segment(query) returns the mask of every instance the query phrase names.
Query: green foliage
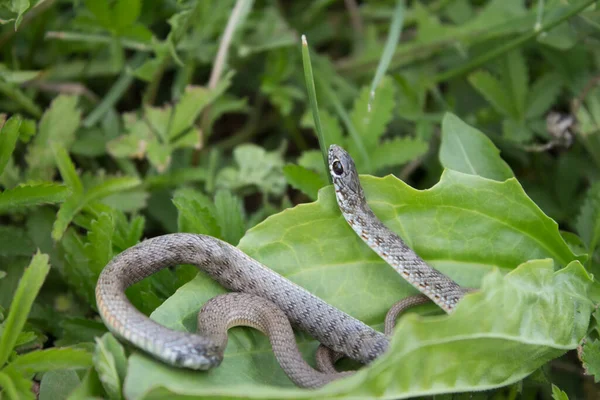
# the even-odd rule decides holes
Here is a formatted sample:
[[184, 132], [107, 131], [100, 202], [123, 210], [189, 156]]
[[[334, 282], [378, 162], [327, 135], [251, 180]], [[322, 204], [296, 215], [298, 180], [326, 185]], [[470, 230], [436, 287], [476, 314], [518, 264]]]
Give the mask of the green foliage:
[[559, 388], [555, 385], [552, 385], [552, 396], [553, 400], [569, 400], [569, 398], [566, 393]]
[[515, 50], [507, 54], [499, 71], [500, 79], [486, 71], [477, 71], [469, 76], [469, 82], [490, 104], [494, 110], [504, 118], [503, 125], [503, 136], [509, 140], [521, 143], [531, 141], [536, 133], [537, 126], [544, 115], [555, 102], [562, 88], [562, 82], [556, 74], [546, 74], [530, 85], [529, 76], [525, 59], [521, 51]]
[[38, 252], [32, 259], [19, 282], [7, 316], [0, 326], [0, 384], [10, 398], [15, 399], [35, 398], [31, 392], [32, 378], [34, 374], [58, 370], [87, 368], [91, 366], [91, 354], [84, 349], [66, 348], [56, 348], [34, 351], [20, 355], [15, 353], [19, 345], [30, 341], [22, 337], [29, 335], [35, 337], [33, 332], [24, 331], [26, 321], [36, 297], [49, 271], [48, 256]]
[[477, 175], [486, 178], [502, 181], [514, 176], [509, 166], [499, 156], [498, 151], [489, 138], [477, 130], [469, 126], [453, 114], [446, 114], [442, 123], [442, 141], [440, 149], [440, 161], [445, 168], [473, 175]]
[[94, 356], [94, 365], [98, 373], [101, 382], [110, 400], [118, 400], [123, 398], [121, 393], [122, 387], [122, 381], [124, 380], [127, 366], [124, 350], [120, 343], [111, 335], [106, 334], [101, 338], [97, 340], [96, 350]]
[[202, 146], [202, 136], [200, 130], [192, 125], [203, 109], [226, 89], [229, 84], [229, 75], [213, 90], [208, 90], [202, 87], [188, 87], [177, 104], [173, 107], [145, 107], [143, 116], [138, 116], [133, 113], [124, 115], [124, 126], [127, 133], [108, 142], [108, 150], [111, 155], [118, 158], [126, 157], [140, 159], [147, 158], [159, 173], [165, 171], [170, 164], [175, 150], [183, 148], [198, 148]]
[[[528, 2], [514, 0], [402, 1], [345, 2], [163, 1], [117, 0], [76, 2], [8, 0], [0, 4], [0, 398], [33, 399], [32, 383], [39, 382], [39, 399], [224, 397], [299, 398], [402, 398], [420, 396], [463, 396], [481, 399], [578, 399], [600, 374], [600, 311], [591, 312], [600, 301], [599, 207], [600, 145], [600, 52], [596, 42], [600, 21], [595, 0]], [[463, 285], [482, 289], [467, 297], [452, 316], [408, 315], [400, 318], [391, 351], [353, 377], [315, 392], [295, 389], [279, 367], [263, 334], [249, 329], [233, 329], [223, 364], [209, 373], [171, 369], [116, 341], [97, 316], [94, 290], [99, 274], [115, 255], [149, 237], [175, 232], [207, 233], [231, 243], [312, 292], [379, 330], [389, 305], [415, 291], [363, 244], [341, 218], [329, 183], [327, 148], [332, 142], [345, 147], [355, 159], [369, 201], [376, 214], [427, 261]], [[195, 316], [202, 303], [225, 290], [191, 266], [178, 266], [150, 276], [127, 290], [128, 299], [143, 313], [175, 329], [195, 331]], [[311, 362], [317, 344], [308, 334], [297, 332], [301, 352]], [[553, 359], [567, 351], [573, 352], [556, 369]], [[551, 111], [563, 114], [556, 124], [546, 125]], [[415, 310], [422, 315], [436, 308], [430, 306]]]
[[595, 383], [600, 382], [600, 340], [596, 340], [584, 343], [582, 352], [581, 356], [583, 364], [586, 374], [593, 376]]

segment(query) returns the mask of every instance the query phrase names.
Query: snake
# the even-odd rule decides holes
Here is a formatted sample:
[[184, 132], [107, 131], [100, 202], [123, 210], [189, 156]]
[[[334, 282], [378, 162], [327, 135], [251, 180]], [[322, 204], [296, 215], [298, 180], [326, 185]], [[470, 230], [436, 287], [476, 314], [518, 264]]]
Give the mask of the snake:
[[[431, 300], [449, 314], [466, 292], [456, 282], [430, 266], [379, 220], [368, 205], [354, 162], [348, 153], [338, 145], [329, 147], [328, 162], [338, 205], [344, 218], [356, 233], [382, 258], [422, 294], [414, 301], [409, 297], [386, 316], [386, 333], [380, 332], [326, 302], [252, 258], [233, 245], [211, 236], [187, 233], [168, 234], [145, 240], [115, 256], [102, 271], [98, 279], [95, 292], [98, 312], [105, 325], [115, 336], [168, 365], [195, 370], [209, 370], [222, 364], [227, 340], [227, 330], [234, 326], [248, 326], [258, 329], [268, 336], [276, 358], [292, 382], [303, 388], [317, 388], [348, 375], [352, 372], [338, 372], [317, 360], [320, 371], [313, 368], [303, 359], [297, 347], [292, 327], [305, 331], [333, 353], [343, 355], [364, 364], [369, 364], [387, 351], [390, 341], [389, 335], [396, 315], [405, 309], [407, 304], [421, 304], [425, 298]], [[197, 333], [185, 332], [170, 329], [155, 322], [135, 308], [127, 298], [125, 291], [128, 287], [165, 268], [189, 263], [196, 266], [225, 288], [233, 292], [210, 299], [199, 312]]]

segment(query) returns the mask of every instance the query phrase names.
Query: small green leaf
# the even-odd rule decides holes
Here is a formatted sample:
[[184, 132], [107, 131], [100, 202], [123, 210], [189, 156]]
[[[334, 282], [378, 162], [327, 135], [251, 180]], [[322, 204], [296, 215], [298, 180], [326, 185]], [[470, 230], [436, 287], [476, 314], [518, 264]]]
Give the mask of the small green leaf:
[[52, 144], [56, 164], [59, 170], [64, 183], [69, 187], [74, 197], [79, 197], [83, 192], [83, 185], [78, 175], [74, 165], [66, 150], [58, 145]]
[[468, 76], [468, 80], [471, 85], [485, 98], [498, 113], [506, 117], [516, 118], [518, 114], [515, 110], [510, 98], [508, 95], [504, 86], [498, 79], [486, 71], [477, 71]]
[[215, 210], [214, 215], [220, 226], [222, 234], [222, 238], [229, 243], [233, 245], [237, 245], [239, 241], [243, 236], [246, 230], [244, 207], [242, 201], [228, 190], [219, 190], [215, 193], [214, 202], [214, 206]]
[[52, 348], [43, 350], [34, 351], [18, 356], [11, 361], [11, 367], [26, 375], [31, 374], [56, 370], [75, 369], [84, 369], [92, 366], [92, 354], [83, 349], [69, 348]]
[[32, 142], [27, 149], [26, 159], [30, 168], [29, 173], [30, 178], [37, 179], [50, 180], [54, 174], [54, 168], [55, 162], [51, 144], [53, 144], [68, 150], [75, 140], [75, 133], [79, 126], [81, 118], [81, 112], [77, 106], [78, 98], [75, 96], [60, 95], [52, 101], [51, 105], [44, 114], [39, 125], [39, 131]]
[[10, 400], [35, 400], [36, 397], [31, 389], [33, 384], [32, 380], [24, 376], [9, 366], [0, 371], [0, 385], [4, 390], [8, 394]]
[[143, 216], [132, 216], [130, 221], [128, 221], [124, 213], [118, 211], [114, 213], [115, 227], [113, 237], [114, 245], [123, 250], [133, 246], [138, 243], [141, 239], [144, 231], [145, 219]]
[[66, 400], [71, 392], [80, 384], [80, 379], [76, 372], [72, 370], [59, 370], [57, 371], [49, 371], [43, 375], [40, 384], [38, 400]]
[[61, 206], [56, 214], [56, 218], [53, 225], [51, 235], [54, 241], [59, 241], [62, 237], [66, 230], [68, 226], [80, 210], [82, 206], [81, 201], [78, 197], [73, 196], [67, 199]]
[[140, 15], [141, 7], [141, 0], [117, 0], [114, 4], [111, 14], [111, 24], [117, 32], [121, 33], [125, 31], [125, 29], [133, 25]]
[[566, 393], [556, 386], [557, 385], [552, 384], [552, 396], [553, 400], [569, 400], [569, 399]]
[[442, 124], [442, 136], [439, 156], [441, 164], [446, 168], [473, 175], [477, 175], [482, 177], [499, 181], [503, 181], [513, 177], [513, 173], [505, 161], [500, 158], [499, 151], [485, 134], [463, 122], [460, 118], [453, 114], [447, 113], [444, 117]]
[[[386, 127], [392, 119], [395, 106], [394, 98], [395, 94], [395, 88], [390, 78], [386, 77], [381, 82], [377, 90], [377, 94], [371, 101], [370, 89], [367, 87], [363, 87], [358, 98], [354, 102], [352, 111], [350, 117], [353, 125], [360, 135], [365, 146], [370, 151], [377, 147], [381, 136], [385, 133]], [[370, 157], [375, 161], [375, 157]]]
[[563, 82], [558, 73], [547, 73], [534, 82], [527, 96], [526, 109], [525, 117], [529, 119], [538, 118], [543, 116], [557, 100], [563, 85]]
[[50, 268], [48, 256], [38, 252], [33, 257], [29, 265], [20, 280], [12, 302], [10, 308], [8, 315], [4, 323], [4, 329], [0, 338], [0, 367], [4, 365], [13, 349], [19, 334], [22, 330], [29, 314], [32, 305], [41, 287]]
[[371, 151], [372, 157], [372, 166], [374, 170], [379, 170], [388, 167], [400, 165], [424, 155], [428, 149], [428, 143], [420, 139], [404, 137], [397, 137], [392, 139], [384, 141], [377, 147]]
[[[96, 281], [102, 270], [109, 262], [113, 258], [112, 243], [112, 239], [114, 231], [114, 224], [111, 215], [102, 212], [96, 219], [92, 221], [91, 226], [87, 234], [87, 242], [84, 249], [87, 256], [90, 261], [90, 271], [94, 277], [92, 284]], [[90, 297], [94, 298], [92, 292]]]
[[21, 116], [15, 115], [8, 119], [0, 128], [0, 175], [2, 175], [3, 171], [10, 159], [18, 138], [22, 120]]
[[221, 230], [214, 216], [214, 206], [210, 200], [201, 193], [190, 189], [179, 189], [174, 193], [173, 202], [179, 211], [178, 220], [179, 231], [191, 233], [204, 234], [221, 238]]
[[600, 182], [597, 182], [589, 188], [584, 201], [581, 207], [579, 215], [576, 222], [577, 233], [579, 234], [586, 246], [591, 257], [593, 255], [600, 239]]
[[587, 340], [583, 345], [582, 356], [583, 366], [587, 375], [593, 376], [594, 380], [596, 383], [600, 382], [600, 340]]
[[174, 111], [173, 120], [169, 133], [169, 138], [172, 139], [186, 130], [190, 128], [204, 107], [208, 105], [224, 92], [230, 85], [233, 74], [231, 72], [221, 79], [215, 88], [211, 90], [197, 86], [191, 86], [187, 87], [184, 94], [175, 107]]
[[123, 398], [122, 393], [122, 383], [125, 376], [127, 362], [123, 348], [111, 334], [106, 334], [101, 337], [96, 339], [96, 348], [93, 359], [95, 368], [102, 383], [108, 395], [111, 400], [118, 400]]
[[507, 118], [502, 121], [502, 133], [505, 138], [518, 143], [524, 143], [529, 141], [533, 138], [534, 132], [526, 125], [524, 121], [518, 121], [511, 118]]
[[289, 164], [283, 167], [283, 172], [286, 179], [291, 186], [301, 191], [312, 200], [316, 200], [317, 198], [319, 189], [327, 185], [329, 182], [324, 181], [319, 174], [300, 165]]
[[526, 101], [529, 83], [527, 67], [525, 60], [520, 50], [518, 49], [508, 53], [505, 58], [505, 70], [503, 78], [503, 81], [509, 83], [509, 89], [512, 95], [513, 108], [518, 116], [518, 119], [522, 120], [526, 109]]
[[237, 168], [231, 167], [223, 168], [219, 173], [216, 181], [219, 188], [229, 189], [233, 191], [253, 186], [259, 188], [264, 194], [282, 195], [286, 187], [286, 181], [281, 172], [283, 165], [282, 154], [278, 151], [267, 152], [263, 148], [253, 144], [245, 144], [236, 147], [233, 153]]
[[41, 183], [39, 184], [32, 184], [19, 186], [0, 193], [0, 214], [5, 214], [10, 212], [19, 211], [26, 207], [63, 202], [71, 192], [66, 186], [52, 183]]
[[88, 189], [84, 197], [84, 203], [90, 203], [111, 195], [121, 193], [121, 192], [133, 189], [139, 186], [141, 182], [139, 178], [135, 177], [123, 176], [125, 177], [113, 177], [106, 179], [100, 183]]
[[24, 14], [30, 7], [30, 0], [11, 0], [8, 6], [7, 6], [9, 10], [17, 14], [15, 21], [15, 31], [17, 30], [23, 19]]

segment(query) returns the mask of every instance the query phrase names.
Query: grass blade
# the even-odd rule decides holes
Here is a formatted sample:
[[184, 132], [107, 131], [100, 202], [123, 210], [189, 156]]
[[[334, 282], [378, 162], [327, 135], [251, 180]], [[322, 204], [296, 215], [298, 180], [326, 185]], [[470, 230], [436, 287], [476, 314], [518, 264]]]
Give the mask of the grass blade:
[[7, 120], [0, 130], [0, 175], [1, 175], [12, 154], [19, 136], [19, 131], [22, 120], [20, 116], [16, 115]]
[[35, 254], [20, 280], [8, 314], [0, 340], [0, 366], [5, 364], [27, 319], [32, 305], [41, 287], [50, 268], [48, 255], [39, 252]]
[[389, 66], [399, 41], [404, 20], [404, 0], [397, 0], [397, 3], [394, 12], [388, 36], [382, 56], [377, 67], [376, 72], [371, 85], [370, 98], [368, 105], [369, 112], [370, 111], [372, 102], [374, 98], [376, 88], [383, 77]]
[[[329, 170], [327, 153], [328, 149], [327, 148], [330, 143], [326, 142], [323, 131], [319, 114], [314, 79], [307, 40], [305, 35], [302, 35], [302, 56], [303, 66], [309, 101], [319, 144], [322, 154], [326, 172]], [[331, 184], [331, 179], [329, 176], [329, 181]]]

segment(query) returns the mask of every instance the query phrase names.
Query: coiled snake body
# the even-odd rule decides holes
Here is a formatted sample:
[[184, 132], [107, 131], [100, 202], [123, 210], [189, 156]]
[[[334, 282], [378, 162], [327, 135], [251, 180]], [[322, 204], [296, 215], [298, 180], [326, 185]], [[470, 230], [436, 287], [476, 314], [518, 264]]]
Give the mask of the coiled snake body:
[[[253, 259], [235, 247], [210, 236], [180, 233], [161, 236], [144, 241], [116, 256], [101, 273], [96, 288], [96, 298], [99, 312], [108, 329], [117, 336], [170, 365], [200, 370], [209, 369], [220, 365], [227, 340], [227, 328], [239, 325], [255, 327], [268, 335], [276, 357], [292, 381], [302, 387], [316, 388], [347, 374], [324, 368], [325, 372], [316, 371], [303, 360], [297, 348], [290, 323], [307, 332], [330, 349], [363, 363], [369, 363], [387, 350], [389, 343], [388, 337], [327, 303]], [[452, 280], [429, 266], [408, 247], [400, 238], [381, 223], [368, 206], [351, 156], [338, 146], [332, 145], [329, 150], [329, 164], [339, 206], [345, 218], [362, 239], [414, 286], [449, 313], [464, 294], [464, 290]], [[154, 322], [140, 312], [126, 299], [125, 288], [162, 269], [180, 264], [193, 264], [207, 273], [224, 287], [237, 293], [218, 296], [205, 304], [198, 315], [198, 333], [174, 331]], [[423, 302], [423, 296], [407, 300], [409, 305]], [[393, 325], [386, 321], [387, 334]], [[396, 313], [403, 309], [396, 306]]]

